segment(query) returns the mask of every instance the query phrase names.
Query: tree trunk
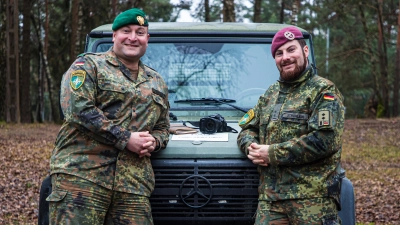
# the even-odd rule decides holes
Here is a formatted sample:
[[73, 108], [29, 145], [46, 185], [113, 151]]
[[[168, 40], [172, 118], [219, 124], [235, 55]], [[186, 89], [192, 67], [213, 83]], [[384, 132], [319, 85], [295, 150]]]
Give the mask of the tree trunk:
[[[370, 38], [371, 35], [369, 34], [368, 29], [366, 17], [361, 3], [359, 7], [361, 19], [366, 40], [364, 45], [368, 51], [370, 55], [370, 64], [372, 68], [371, 69], [374, 79], [374, 88], [373, 92], [370, 97], [373, 103], [375, 101], [379, 103], [379, 99], [381, 99], [381, 95], [379, 91], [380, 89], [379, 75], [377, 73], [377, 65], [378, 61], [375, 56], [374, 51], [371, 45], [372, 41]], [[378, 103], [370, 105], [369, 101], [365, 107], [370, 109], [370, 112], [374, 113], [375, 117], [377, 116], [378, 104]], [[365, 114], [365, 116], [370, 117], [369, 115]]]
[[78, 28], [79, 8], [79, 0], [71, 0], [71, 25], [70, 44], [69, 63], [70, 64], [71, 64], [75, 61], [77, 53], [75, 52], [76, 50], [76, 43], [78, 39], [78, 32], [77, 34]]
[[378, 22], [378, 50], [379, 58], [380, 72], [381, 74], [380, 79], [381, 83], [382, 99], [382, 103], [383, 109], [384, 111], [382, 115], [378, 115], [381, 116], [390, 117], [389, 102], [389, 98], [390, 98], [389, 94], [390, 92], [388, 82], [388, 70], [387, 57], [387, 53], [384, 35], [383, 22], [382, 8], [383, 0], [377, 0]]
[[292, 13], [291, 24], [296, 26], [297, 25], [298, 17], [299, 8], [300, 4], [300, 0], [293, 0], [292, 9]]
[[399, 116], [399, 93], [400, 73], [400, 2], [399, 0], [398, 14], [398, 18], [397, 27], [398, 25], [397, 34], [396, 54], [396, 63], [394, 79], [394, 83], [393, 92], [394, 90], [393, 97], [393, 117], [395, 117]]
[[205, 22], [211, 22], [210, 19], [210, 11], [209, 0], [204, 0], [205, 17]]
[[[6, 60], [7, 62], [6, 55], [6, 41], [2, 41], [0, 44], [0, 80], [5, 81], [6, 79]], [[5, 116], [6, 108], [5, 110], [6, 102], [6, 82], [0, 82], [0, 121], [5, 121]], [[0, 23], [4, 25], [0, 27], [0, 40], [6, 40], [6, 28], [5, 24], [7, 23], [6, 16], [6, 4], [1, 2], [0, 7]]]
[[234, 22], [236, 21], [235, 16], [234, 0], [223, 0], [223, 22]]
[[30, 48], [31, 44], [30, 37], [31, 26], [30, 22], [31, 12], [31, 0], [23, 0], [23, 7], [22, 11], [23, 17], [22, 43], [21, 54], [22, 55], [21, 60], [21, 68], [20, 91], [21, 101], [20, 99], [21, 109], [21, 123], [31, 123], [32, 121], [31, 109], [30, 78], [31, 73], [30, 68], [31, 70], [30, 61], [31, 57], [30, 56], [31, 49]]
[[281, 0], [281, 4], [280, 15], [280, 23], [283, 24], [284, 22], [284, 11], [285, 5], [284, 0]]
[[132, 7], [127, 8], [129, 9], [134, 7], [137, 8], [138, 8], [143, 5], [143, 4], [142, 0], [133, 0], [133, 2]]
[[262, 22], [261, 21], [261, 0], [255, 0], [254, 3], [254, 13], [253, 22], [258, 23]]
[[[77, 27], [76, 35], [75, 48], [75, 53], [79, 54], [82, 52], [81, 43], [82, 34], [83, 24], [83, 20], [82, 15], [83, 17], [82, 7], [83, 9], [82, 3], [83, 5], [82, 0], [78, 0], [78, 10]], [[76, 59], [76, 55], [75, 58], [73, 59]]]

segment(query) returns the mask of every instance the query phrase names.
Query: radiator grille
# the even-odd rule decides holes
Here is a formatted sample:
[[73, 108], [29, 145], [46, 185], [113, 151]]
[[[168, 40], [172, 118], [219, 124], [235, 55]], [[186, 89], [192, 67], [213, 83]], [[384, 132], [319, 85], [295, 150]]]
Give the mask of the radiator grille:
[[[226, 221], [230, 220], [235, 221], [253, 221], [253, 217], [257, 207], [258, 201], [258, 195], [257, 191], [259, 180], [258, 172], [255, 165], [248, 160], [243, 159], [209, 160], [157, 160], [152, 160], [156, 181], [155, 189], [150, 199], [152, 207], [152, 212], [154, 221], [182, 221], [186, 220], [195, 221]], [[202, 206], [198, 208], [193, 208], [184, 203], [187, 202], [191, 205]], [[180, 190], [186, 198], [183, 201], [180, 196]], [[201, 194], [197, 194], [189, 195], [197, 189]], [[211, 200], [206, 198], [212, 195]], [[195, 178], [187, 179], [191, 176]]]

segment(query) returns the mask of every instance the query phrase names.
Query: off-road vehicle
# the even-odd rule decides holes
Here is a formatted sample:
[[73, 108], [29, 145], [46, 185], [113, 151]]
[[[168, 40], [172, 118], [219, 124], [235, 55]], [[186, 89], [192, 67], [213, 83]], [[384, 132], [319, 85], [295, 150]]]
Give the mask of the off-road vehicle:
[[[166, 149], [152, 155], [152, 164], [154, 169], [156, 184], [151, 197], [152, 213], [156, 225], [161, 224], [253, 224], [258, 201], [258, 192], [259, 176], [255, 165], [239, 150], [236, 141], [239, 129], [238, 121], [249, 109], [255, 106], [259, 98], [272, 83], [276, 82], [279, 76], [274, 60], [271, 55], [271, 42], [276, 32], [287, 25], [279, 24], [246, 23], [161, 23], [150, 22], [149, 27], [150, 39], [146, 53], [142, 58], [143, 62], [157, 71], [163, 76], [169, 88], [169, 95], [171, 124], [184, 124], [205, 129], [214, 134], [206, 135], [202, 133], [183, 135], [171, 135], [171, 139]], [[111, 23], [94, 29], [87, 37], [85, 52], [106, 52], [112, 45], [112, 34]], [[341, 218], [344, 224], [355, 224], [353, 186], [348, 179], [344, 178], [343, 182]], [[301, 30], [310, 49], [309, 62], [316, 66], [312, 38], [305, 29]], [[224, 132], [213, 133], [222, 127]]]

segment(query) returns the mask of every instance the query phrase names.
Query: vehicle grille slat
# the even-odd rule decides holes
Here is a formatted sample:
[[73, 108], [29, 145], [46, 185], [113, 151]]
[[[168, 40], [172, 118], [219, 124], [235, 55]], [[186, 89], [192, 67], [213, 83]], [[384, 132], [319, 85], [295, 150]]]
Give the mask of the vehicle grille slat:
[[[195, 220], [203, 220], [218, 221], [219, 219], [237, 221], [243, 220], [251, 222], [258, 204], [258, 192], [257, 192], [259, 181], [257, 167], [248, 160], [237, 159], [219, 160], [204, 160], [199, 161], [193, 160], [172, 160], [153, 160], [152, 162], [156, 181], [155, 188], [150, 199], [154, 221], [181, 221], [185, 218], [189, 218]], [[184, 195], [190, 195], [195, 189], [201, 191], [204, 196], [208, 196], [211, 194], [209, 188], [210, 184], [212, 188], [212, 195], [211, 200], [207, 203], [208, 199], [205, 199], [198, 195], [188, 196], [183, 201], [180, 196], [180, 189]], [[185, 201], [191, 204], [205, 205], [198, 208], [191, 208], [183, 202]], [[200, 176], [195, 178], [188, 178], [193, 175]]]

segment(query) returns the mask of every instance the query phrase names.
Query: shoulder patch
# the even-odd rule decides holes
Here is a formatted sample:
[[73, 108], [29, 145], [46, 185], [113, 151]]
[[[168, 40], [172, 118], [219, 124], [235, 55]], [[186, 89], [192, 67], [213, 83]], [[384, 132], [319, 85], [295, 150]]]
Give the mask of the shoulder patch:
[[238, 123], [241, 127], [245, 125], [251, 121], [254, 117], [254, 110], [252, 109], [250, 109], [240, 120]]
[[323, 96], [324, 100], [328, 100], [331, 101], [335, 100], [335, 96], [331, 94], [324, 94], [324, 98]]
[[73, 89], [76, 90], [80, 88], [83, 84], [85, 80], [86, 74], [87, 73], [83, 70], [77, 70], [73, 72], [72, 72], [70, 80], [70, 84]]

